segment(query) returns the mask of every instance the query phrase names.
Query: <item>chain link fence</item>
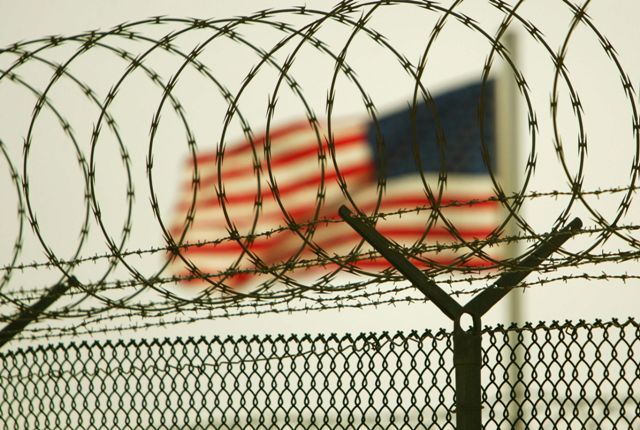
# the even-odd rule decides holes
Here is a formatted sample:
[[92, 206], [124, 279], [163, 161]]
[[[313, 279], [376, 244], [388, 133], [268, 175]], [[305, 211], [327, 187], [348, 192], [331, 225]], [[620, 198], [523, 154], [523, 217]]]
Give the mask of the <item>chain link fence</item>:
[[[220, 429], [347, 428], [389, 429], [398, 428], [454, 429], [456, 420], [452, 344], [451, 332], [413, 331], [381, 334], [216, 338], [187, 338], [55, 344], [3, 352], [0, 356], [1, 428], [168, 429], [216, 428]], [[625, 322], [571, 323], [487, 329], [483, 332], [483, 423], [485, 428], [508, 429], [516, 428], [601, 429], [640, 428], [640, 324], [631, 318]]]

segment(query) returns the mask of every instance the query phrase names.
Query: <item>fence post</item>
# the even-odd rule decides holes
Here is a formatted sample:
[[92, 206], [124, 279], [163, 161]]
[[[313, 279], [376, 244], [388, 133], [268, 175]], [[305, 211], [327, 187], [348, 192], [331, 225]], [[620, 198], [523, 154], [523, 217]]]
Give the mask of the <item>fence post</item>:
[[481, 369], [482, 361], [481, 338], [481, 327], [479, 318], [468, 331], [462, 328], [459, 319], [454, 322], [453, 346], [455, 375], [456, 383], [456, 421], [458, 430], [481, 430]]
[[[515, 264], [516, 270], [502, 274], [495, 283], [479, 293], [463, 307], [398, 251], [391, 242], [364, 221], [358, 218], [345, 206], [340, 206], [339, 215], [359, 234], [444, 313], [454, 322], [454, 363], [456, 379], [456, 430], [478, 430], [482, 429], [481, 408], [481, 370], [482, 360], [481, 337], [481, 317], [519, 283], [543, 261], [553, 253], [582, 227], [582, 221], [577, 217], [567, 225], [544, 240], [526, 257], [521, 259]], [[470, 328], [463, 327], [462, 320], [471, 318]]]

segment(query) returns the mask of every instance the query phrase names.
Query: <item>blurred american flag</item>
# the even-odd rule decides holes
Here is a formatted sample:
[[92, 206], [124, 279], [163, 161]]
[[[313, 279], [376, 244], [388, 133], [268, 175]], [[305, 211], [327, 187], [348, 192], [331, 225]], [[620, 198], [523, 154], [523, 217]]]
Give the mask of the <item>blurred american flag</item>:
[[[486, 238], [499, 225], [501, 206], [496, 200], [489, 174], [495, 149], [495, 85], [489, 81], [483, 86], [477, 83], [455, 89], [433, 98], [433, 103], [420, 103], [413, 112], [407, 108], [378, 117], [376, 121], [339, 121], [331, 124], [331, 139], [327, 123], [300, 121], [270, 130], [268, 138], [263, 135], [227, 148], [219, 159], [218, 151], [201, 152], [196, 160], [200, 181], [196, 190], [193, 159], [188, 160], [171, 231], [174, 241], [181, 245], [182, 258], [173, 258], [169, 269], [176, 275], [193, 278], [192, 264], [212, 282], [222, 281], [236, 287], [259, 278], [260, 268], [297, 261], [304, 271], [336, 269], [329, 256], [341, 260], [360, 243], [360, 237], [337, 217], [338, 206], [353, 203], [364, 214], [390, 213], [378, 220], [376, 227], [381, 234], [403, 246], [436, 245], [429, 252], [412, 253], [412, 261], [424, 269], [436, 263], [470, 267], [486, 266], [490, 261], [481, 253], [469, 253], [469, 248], [453, 249], [446, 245]], [[390, 266], [383, 258], [366, 254], [370, 249], [365, 243], [359, 250], [366, 255], [349, 263], [369, 270], [381, 270]], [[441, 195], [438, 189], [438, 178], [446, 172], [446, 185]], [[434, 202], [439, 208], [437, 220], [429, 219], [429, 210], [433, 211]], [[435, 202], [428, 197], [427, 186], [431, 188]], [[485, 148], [485, 157], [481, 148], [481, 132]], [[186, 222], [192, 209], [192, 223]], [[199, 278], [190, 283], [204, 283]], [[415, 211], [418, 206], [427, 210]]]

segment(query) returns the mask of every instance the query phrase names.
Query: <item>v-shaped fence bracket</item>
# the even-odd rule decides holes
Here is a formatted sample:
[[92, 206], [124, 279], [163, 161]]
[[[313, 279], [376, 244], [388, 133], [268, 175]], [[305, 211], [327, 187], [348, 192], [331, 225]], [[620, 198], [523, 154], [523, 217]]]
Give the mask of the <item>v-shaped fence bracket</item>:
[[[527, 256], [519, 260], [514, 266], [517, 270], [505, 273], [499, 277], [495, 283], [479, 293], [463, 306], [456, 301], [397, 250], [394, 245], [371, 226], [356, 216], [345, 206], [340, 206], [339, 215], [360, 235], [445, 314], [454, 322], [454, 362], [456, 378], [456, 429], [461, 430], [481, 430], [481, 389], [480, 370], [482, 362], [481, 337], [481, 317], [524, 279], [530, 272], [534, 270], [582, 227], [582, 221], [578, 218], [573, 219], [569, 224], [560, 230], [551, 234], [544, 240]], [[473, 323], [471, 328], [466, 330], [461, 325], [461, 319], [465, 315], [469, 315]]]

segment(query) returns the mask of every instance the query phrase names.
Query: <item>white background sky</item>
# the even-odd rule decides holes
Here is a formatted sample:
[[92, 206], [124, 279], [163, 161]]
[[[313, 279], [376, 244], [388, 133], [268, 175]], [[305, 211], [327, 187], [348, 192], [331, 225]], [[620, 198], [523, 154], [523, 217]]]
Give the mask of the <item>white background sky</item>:
[[[585, 170], [585, 189], [615, 187], [628, 185], [634, 146], [629, 102], [621, 89], [620, 76], [593, 33], [582, 27], [571, 41], [567, 63], [571, 79], [584, 104], [585, 127], [590, 144]], [[197, 1], [176, 2], [162, 1], [0, 1], [0, 46], [53, 34], [67, 35], [158, 15], [206, 18], [239, 16], [264, 7], [281, 8], [301, 2]], [[183, 325], [153, 334], [246, 334], [274, 332], [329, 332], [435, 328], [448, 325], [433, 305], [428, 304], [387, 308], [215, 320], [190, 326]], [[29, 173], [33, 181], [34, 206], [52, 247], [64, 255], [71, 253], [81, 218], [81, 189], [75, 185], [81, 177], [72, 151], [54, 146], [63, 141], [60, 131], [42, 119], [37, 129]], [[640, 287], [635, 279], [625, 284], [618, 282], [576, 282], [539, 287], [525, 292], [524, 318], [532, 321], [640, 316]], [[132, 243], [142, 247], [162, 244], [158, 228], [143, 220], [149, 215], [147, 186], [144, 169], [150, 119], [158, 104], [159, 93], [142, 78], [133, 78], [123, 86], [121, 101], [116, 110], [120, 127], [132, 156], [137, 196]], [[549, 99], [552, 90], [554, 69], [547, 53], [519, 27], [519, 64], [531, 88], [532, 103], [540, 124], [538, 164], [530, 191], [568, 190], [567, 181], [553, 151]], [[426, 83], [433, 92], [479, 77], [490, 47], [480, 36], [454, 23], [443, 34], [432, 54]], [[593, 0], [588, 9], [596, 26], [612, 43], [634, 87], [640, 82], [640, 56], [638, 52], [640, 4], [634, 0]], [[362, 41], [348, 56], [359, 69], [359, 76], [380, 110], [403, 104], [411, 94], [411, 84], [393, 58]], [[377, 15], [373, 22], [411, 61], [416, 61], [437, 16], [405, 6]], [[189, 118], [200, 133], [199, 147], [215, 142], [217, 129], [224, 116], [224, 107], [214, 89], [188, 74], [179, 83]], [[167, 115], [155, 155], [159, 172], [156, 179], [161, 206], [165, 211], [175, 198], [177, 180], [186, 149], [180, 125]], [[22, 170], [20, 153], [35, 99], [23, 90], [5, 89], [0, 82], [0, 136]], [[97, 191], [104, 208], [114, 208], [106, 223], [116, 230], [123, 220], [123, 171], [116, 150], [106, 145], [98, 167]], [[567, 32], [571, 16], [562, 1], [530, 0], [522, 7], [522, 15], [539, 27], [553, 50], [558, 50]], [[248, 50], [232, 45], [212, 46], [204, 57], [229, 89], [235, 89], [256, 58]], [[331, 62], [315, 63], [311, 54], [297, 62], [294, 70], [315, 109], [320, 113], [329, 83]], [[103, 97], [124, 65], [113, 56], [88, 56], [73, 69]], [[61, 86], [53, 93], [85, 146], [97, 114], [85, 108], [80, 96]], [[9, 201], [0, 230], [0, 259], [5, 265], [15, 236], [15, 195], [7, 174], [0, 171], [3, 201]], [[243, 110], [255, 124], [263, 125], [267, 98], [275, 84], [275, 74], [266, 71], [248, 97]], [[566, 205], [566, 200], [531, 202], [523, 216], [540, 232], [546, 232]], [[502, 16], [483, 1], [469, 0], [459, 9], [473, 17], [491, 34]], [[561, 87], [560, 129], [564, 144], [576, 155], [576, 121], [567, 102], [566, 87]], [[362, 107], [352, 88], [346, 85], [338, 92], [337, 111], [345, 115], [360, 112]], [[589, 273], [640, 274], [637, 261], [591, 268]], [[244, 28], [247, 38], [266, 48], [276, 39], [273, 32], [252, 26]], [[588, 200], [607, 218], [616, 213], [620, 195]], [[282, 122], [303, 116], [299, 103], [288, 103], [285, 95], [275, 119]], [[22, 72], [30, 83], [42, 89], [51, 74], [28, 66]], [[27, 239], [23, 262], [44, 259], [34, 238]], [[29, 272], [15, 277], [25, 284], [43, 285], [53, 278]], [[633, 202], [622, 223], [639, 225], [640, 205]], [[522, 166], [530, 148], [530, 138], [521, 116]], [[330, 29], [320, 34], [330, 43], [344, 43], [345, 34]], [[506, 304], [490, 312], [485, 321], [491, 324], [503, 321]], [[170, 74], [180, 65], [180, 60], [153, 59]], [[574, 252], [592, 243], [588, 237], [568, 245]], [[594, 225], [584, 207], [577, 206], [572, 213], [585, 217], [587, 226]], [[153, 270], [154, 260], [137, 262], [143, 270]], [[605, 250], [629, 247], [611, 241]], [[104, 251], [104, 243], [95, 242], [92, 251]], [[326, 2], [306, 2], [310, 6], [326, 8]], [[162, 29], [147, 29], [150, 35], [164, 34]], [[69, 209], [62, 216], [56, 206], [62, 204]], [[62, 49], [56, 55], [66, 58], [71, 51]], [[575, 157], [568, 156], [571, 169], [575, 168]], [[10, 64], [3, 58], [0, 67]]]

